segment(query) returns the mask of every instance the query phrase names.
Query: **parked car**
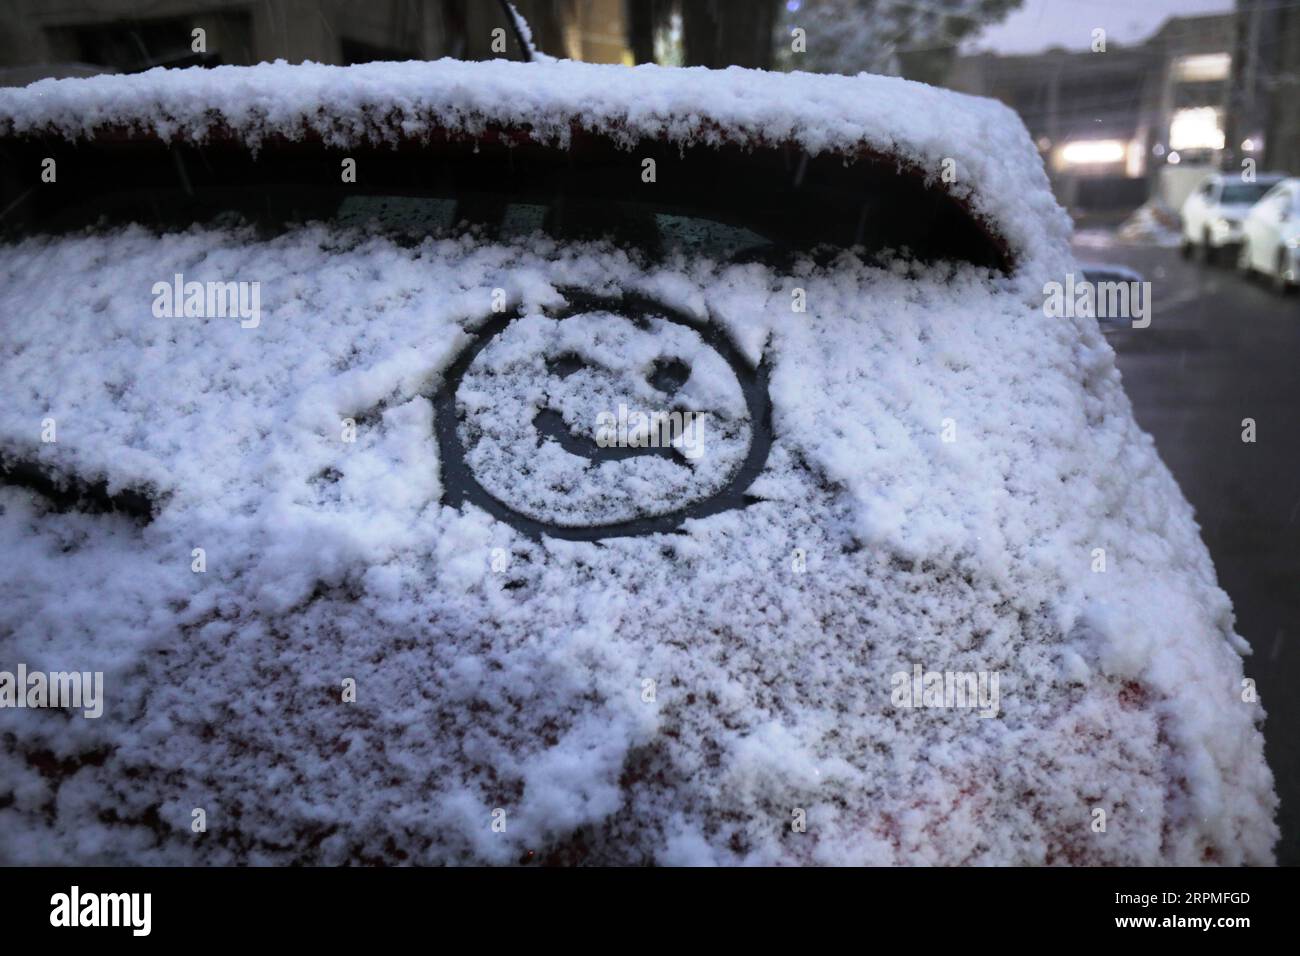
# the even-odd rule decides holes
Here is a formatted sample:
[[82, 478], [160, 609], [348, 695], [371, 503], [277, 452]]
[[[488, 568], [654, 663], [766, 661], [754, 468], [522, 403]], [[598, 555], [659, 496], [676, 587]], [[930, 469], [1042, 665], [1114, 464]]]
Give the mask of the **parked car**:
[[1245, 274], [1262, 274], [1270, 278], [1278, 291], [1284, 293], [1300, 285], [1300, 178], [1290, 178], [1277, 183], [1249, 212], [1244, 221], [1242, 231], [1243, 237], [1237, 260], [1238, 268]]
[[[447, 60], [343, 67], [274, 64], [48, 81], [0, 93], [0, 302], [0, 665], [105, 675], [101, 718], [36, 706], [0, 709], [0, 858], [9, 863], [1267, 864], [1274, 858], [1276, 797], [1263, 752], [1261, 705], [1243, 693], [1242, 640], [1189, 506], [1133, 416], [1110, 348], [1089, 315], [1047, 316], [1046, 289], [1079, 269], [1035, 144], [1009, 108], [895, 78]], [[703, 416], [701, 432], [642, 442], [659, 414]]]
[[1284, 177], [1279, 174], [1261, 173], [1251, 182], [1244, 181], [1239, 174], [1213, 173], [1191, 193], [1181, 208], [1183, 256], [1197, 255], [1203, 262], [1215, 262], [1220, 252], [1235, 254], [1242, 237], [1242, 223], [1252, 206]]

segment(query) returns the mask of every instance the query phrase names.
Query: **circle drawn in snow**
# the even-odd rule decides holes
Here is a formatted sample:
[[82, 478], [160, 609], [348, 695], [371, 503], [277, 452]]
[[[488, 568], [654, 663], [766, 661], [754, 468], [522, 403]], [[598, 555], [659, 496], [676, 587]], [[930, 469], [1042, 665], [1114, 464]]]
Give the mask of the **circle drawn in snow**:
[[[609, 299], [568, 291], [569, 306], [554, 316], [508, 313], [489, 320], [449, 369], [434, 400], [445, 503], [457, 508], [470, 502], [534, 538], [543, 535], [578, 540], [672, 532], [684, 521], [742, 507], [754, 500], [744, 493], [763, 468], [772, 441], [767, 366], [752, 367], [719, 329], [639, 296]], [[646, 437], [644, 417], [656, 423]]]

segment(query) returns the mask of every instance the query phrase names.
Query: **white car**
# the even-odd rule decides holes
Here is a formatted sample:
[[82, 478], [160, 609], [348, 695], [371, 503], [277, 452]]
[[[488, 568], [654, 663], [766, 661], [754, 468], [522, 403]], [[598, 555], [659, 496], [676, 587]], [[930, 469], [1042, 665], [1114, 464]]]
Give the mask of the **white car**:
[[1238, 255], [1238, 269], [1247, 274], [1260, 273], [1271, 277], [1277, 289], [1284, 293], [1300, 283], [1300, 178], [1288, 178], [1276, 184], [1249, 212], [1243, 223], [1242, 240]]
[[1220, 250], [1235, 249], [1241, 241], [1243, 220], [1253, 205], [1284, 177], [1274, 174], [1261, 174], [1252, 182], [1243, 181], [1239, 175], [1215, 173], [1209, 176], [1185, 201], [1181, 211], [1183, 255], [1190, 257], [1195, 252], [1202, 262], [1211, 262]]

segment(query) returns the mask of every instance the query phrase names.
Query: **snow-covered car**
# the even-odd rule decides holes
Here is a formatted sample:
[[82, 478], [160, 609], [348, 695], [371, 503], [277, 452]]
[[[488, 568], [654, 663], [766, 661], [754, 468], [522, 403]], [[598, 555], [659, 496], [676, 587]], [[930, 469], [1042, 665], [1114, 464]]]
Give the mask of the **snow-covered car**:
[[1182, 252], [1186, 258], [1196, 254], [1204, 263], [1214, 261], [1221, 251], [1235, 253], [1242, 239], [1243, 221], [1253, 205], [1284, 177], [1279, 174], [1263, 173], [1248, 181], [1239, 174], [1214, 173], [1208, 176], [1188, 197], [1181, 208]]
[[[1232, 613], [1187, 503], [1134, 416], [1095, 318], [1048, 318], [1044, 290], [1074, 270], [1069, 227], [1023, 124], [1003, 105], [896, 79], [575, 64], [438, 61], [346, 67], [269, 65], [51, 81], [0, 93], [3, 343], [0, 352], [0, 660], [11, 676], [0, 720], [0, 857], [11, 863], [374, 863], [1265, 864], [1274, 858], [1276, 798]], [[42, 706], [32, 674], [103, 674], [98, 716]]]
[[1284, 293], [1300, 284], [1300, 178], [1288, 178], [1275, 185], [1249, 212], [1243, 223], [1243, 238], [1238, 254], [1238, 269], [1246, 274], [1259, 273], [1269, 277], [1278, 291]]

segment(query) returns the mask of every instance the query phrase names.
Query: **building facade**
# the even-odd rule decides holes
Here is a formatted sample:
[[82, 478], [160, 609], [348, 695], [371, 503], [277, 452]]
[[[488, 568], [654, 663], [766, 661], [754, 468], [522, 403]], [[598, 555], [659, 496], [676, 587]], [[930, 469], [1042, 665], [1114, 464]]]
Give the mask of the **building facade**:
[[1288, 0], [1238, 0], [1238, 9], [1227, 14], [1171, 18], [1143, 44], [1073, 53], [1057, 49], [1030, 56], [971, 55], [957, 60], [947, 85], [967, 92], [995, 97], [1018, 111], [1038, 145], [1061, 201], [1077, 209], [1129, 208], [1156, 194], [1176, 207], [1189, 185], [1213, 169], [1269, 169], [1300, 174], [1300, 7]]
[[[244, 65], [280, 59], [342, 65], [379, 60], [520, 57], [520, 51], [501, 4], [493, 0], [282, 0], [270, 4], [243, 0], [158, 0], [145, 4], [129, 0], [10, 0], [10, 18], [0, 39], [0, 67], [8, 84], [25, 83], [44, 76], [81, 75], [97, 72], [133, 72], [157, 66]], [[538, 46], [549, 53], [592, 62], [630, 62], [622, 0], [514, 0], [531, 26]], [[193, 30], [204, 30], [203, 52], [194, 50]]]

